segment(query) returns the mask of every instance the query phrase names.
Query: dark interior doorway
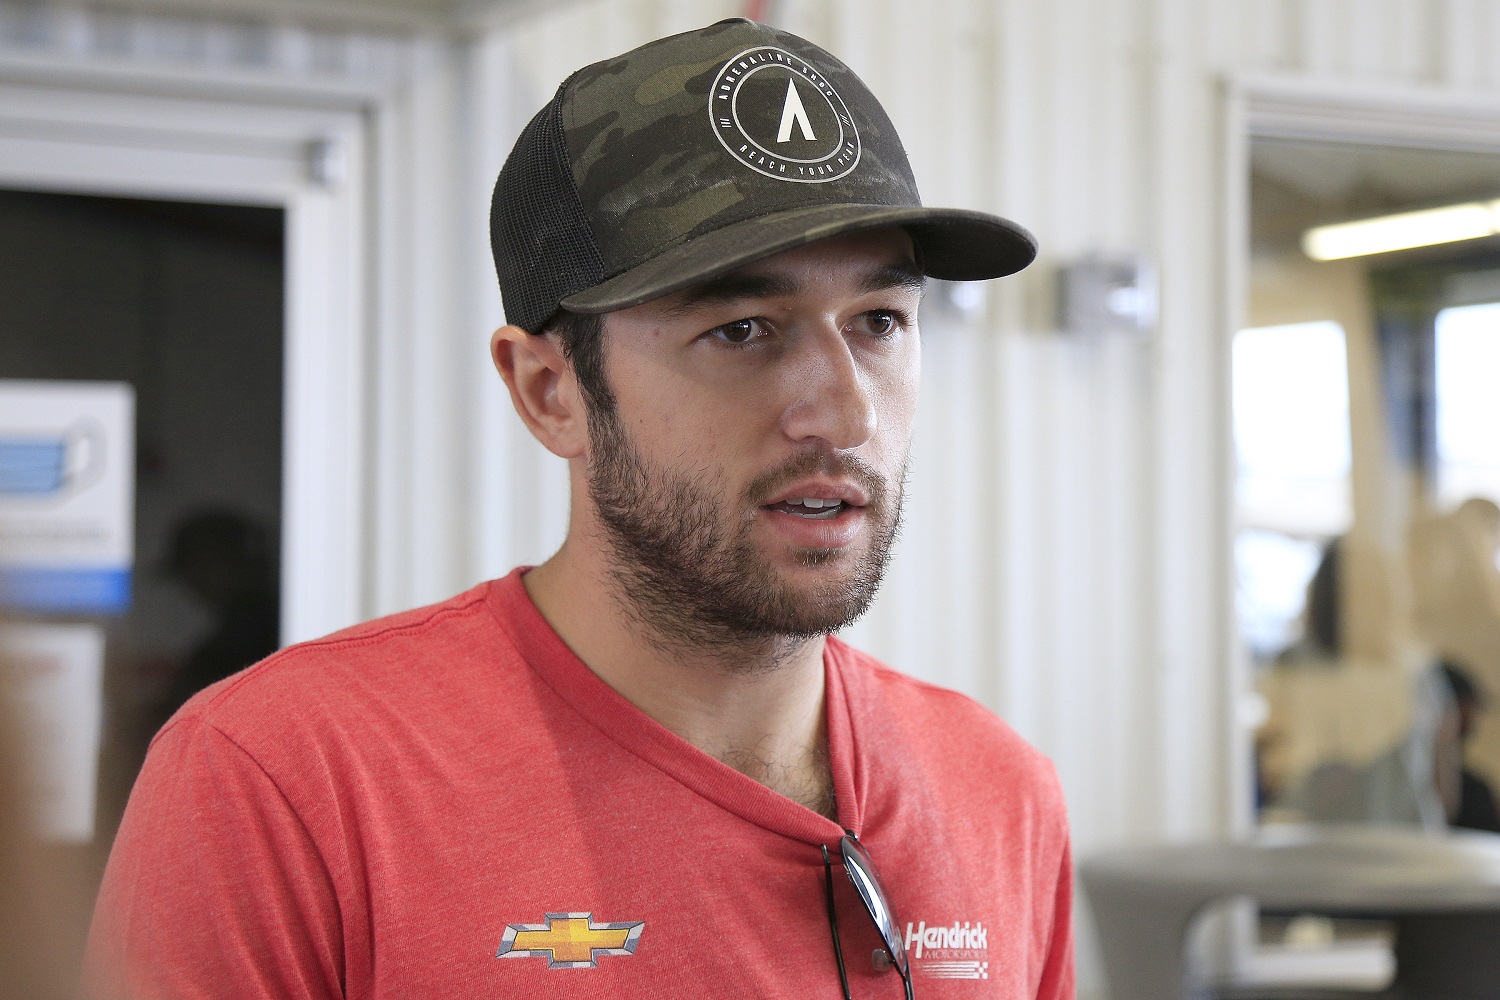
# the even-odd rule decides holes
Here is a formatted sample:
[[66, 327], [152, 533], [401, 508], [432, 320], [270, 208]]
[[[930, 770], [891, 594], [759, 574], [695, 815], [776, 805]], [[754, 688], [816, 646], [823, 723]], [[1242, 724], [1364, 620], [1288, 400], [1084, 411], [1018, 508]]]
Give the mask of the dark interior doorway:
[[284, 210], [271, 208], [0, 190], [0, 379], [126, 381], [136, 394], [135, 560], [131, 606], [121, 615], [96, 620], [106, 630], [105, 713], [95, 842], [83, 848], [83, 866], [96, 878], [151, 735], [192, 691], [267, 654], [277, 646], [283, 450]]

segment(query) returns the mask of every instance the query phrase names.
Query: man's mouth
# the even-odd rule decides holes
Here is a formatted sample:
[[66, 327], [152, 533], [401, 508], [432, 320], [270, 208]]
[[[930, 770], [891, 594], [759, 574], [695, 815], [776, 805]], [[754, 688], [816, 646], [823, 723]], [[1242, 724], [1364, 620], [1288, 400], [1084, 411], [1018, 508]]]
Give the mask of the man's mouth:
[[769, 505], [767, 509], [795, 515], [807, 519], [832, 519], [849, 506], [841, 500], [810, 497], [803, 498], [795, 498]]

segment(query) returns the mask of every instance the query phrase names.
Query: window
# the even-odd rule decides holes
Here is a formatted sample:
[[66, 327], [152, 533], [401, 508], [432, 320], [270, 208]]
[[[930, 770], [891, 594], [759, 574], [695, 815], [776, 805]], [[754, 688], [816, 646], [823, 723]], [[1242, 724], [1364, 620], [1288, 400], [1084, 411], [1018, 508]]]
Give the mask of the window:
[[1244, 637], [1258, 661], [1270, 659], [1293, 641], [1306, 586], [1317, 565], [1323, 541], [1347, 531], [1351, 518], [1349, 409], [1345, 333], [1338, 323], [1328, 321], [1247, 329], [1236, 335], [1233, 346], [1233, 424], [1236, 452], [1238, 531], [1236, 539], [1237, 600]]
[[1450, 508], [1475, 495], [1500, 500], [1500, 302], [1444, 309], [1436, 318], [1437, 491], [1440, 508]]

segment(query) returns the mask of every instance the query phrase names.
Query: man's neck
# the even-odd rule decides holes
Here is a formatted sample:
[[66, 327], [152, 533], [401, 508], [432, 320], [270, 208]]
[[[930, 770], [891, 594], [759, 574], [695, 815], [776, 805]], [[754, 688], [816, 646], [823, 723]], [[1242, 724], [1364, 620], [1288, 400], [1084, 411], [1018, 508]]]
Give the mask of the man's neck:
[[591, 670], [644, 713], [695, 746], [764, 785], [826, 816], [835, 816], [824, 717], [823, 639], [770, 642], [759, 648], [742, 645], [686, 649], [663, 641], [626, 610], [616, 584], [604, 570], [578, 558], [566, 545], [557, 555], [522, 578], [529, 595], [554, 630]]

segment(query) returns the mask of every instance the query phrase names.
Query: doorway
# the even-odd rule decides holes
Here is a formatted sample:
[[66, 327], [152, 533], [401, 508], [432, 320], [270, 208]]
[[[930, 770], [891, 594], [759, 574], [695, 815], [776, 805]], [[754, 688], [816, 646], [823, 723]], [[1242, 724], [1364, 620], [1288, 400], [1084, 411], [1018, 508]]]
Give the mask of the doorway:
[[[28, 616], [45, 629], [91, 632], [103, 638], [101, 725], [98, 732], [74, 734], [72, 744], [100, 743], [91, 817], [79, 817], [56, 850], [71, 856], [85, 886], [77, 893], [79, 910], [67, 924], [77, 948], [87, 925], [87, 905], [151, 735], [190, 694], [272, 652], [279, 645], [279, 540], [282, 525], [284, 368], [285, 211], [277, 208], [10, 190], [0, 190], [0, 376], [23, 389], [102, 383], [128, 386], [134, 401], [134, 488], [129, 499], [134, 558], [127, 599], [105, 609], [45, 608]], [[90, 713], [63, 713], [62, 725], [89, 726]]]
[[[364, 566], [371, 500], [365, 465], [372, 336], [368, 285], [375, 254], [366, 239], [382, 209], [366, 179], [377, 93], [338, 87], [289, 89], [232, 76], [159, 77], [125, 71], [32, 79], [23, 68], [0, 76], [0, 229], [13, 237], [0, 277], [0, 373], [12, 385], [113, 386], [140, 422], [131, 501], [133, 545], [120, 561], [134, 571], [128, 606], [75, 610], [0, 629], [0, 638], [50, 641], [52, 662], [71, 664], [70, 684], [54, 686], [43, 722], [65, 743], [70, 767], [86, 758], [92, 780], [61, 836], [50, 830], [38, 865], [49, 888], [46, 912], [74, 965], [82, 946], [103, 861], [145, 742], [174, 701], [204, 679], [255, 657], [261, 649], [325, 634], [369, 616]], [[213, 582], [224, 562], [246, 567], [259, 584], [231, 597]], [[60, 737], [104, 729], [100, 748]], [[51, 280], [41, 274], [48, 259], [67, 263]], [[45, 814], [29, 794], [27, 812]]]
[[[1281, 138], [1255, 138], [1250, 146], [1250, 289], [1246, 327], [1235, 335], [1233, 358], [1241, 624], [1271, 716], [1258, 733], [1260, 820], [1403, 822], [1442, 827], [1458, 819], [1457, 749], [1439, 731], [1455, 694], [1500, 686], [1500, 580], [1494, 549], [1500, 538], [1500, 447], [1493, 435], [1493, 359], [1500, 356], [1500, 225], [1423, 235], [1411, 245], [1351, 244], [1332, 255], [1318, 239], [1388, 233], [1476, 207], [1482, 222], [1500, 191], [1500, 159], [1493, 154]], [[1500, 729], [1480, 693], [1467, 722], [1464, 769], [1490, 784], [1500, 781]], [[1409, 766], [1418, 756], [1431, 762], [1420, 774]]]
[[[1493, 436], [1493, 378], [1500, 333], [1500, 219], [1462, 231], [1422, 228], [1470, 212], [1483, 223], [1500, 197], [1500, 157], [1491, 151], [1328, 134], [1298, 134], [1283, 121], [1248, 143], [1248, 266], [1244, 312], [1232, 346], [1237, 601], [1242, 647], [1251, 663], [1260, 723], [1254, 734], [1255, 815], [1259, 823], [1399, 823], [1440, 830], [1454, 825], [1496, 829], [1496, 817], [1475, 804], [1500, 777], [1500, 718], [1486, 694], [1500, 688], [1500, 506], [1500, 447]], [[1246, 978], [1375, 988], [1391, 976], [1390, 927], [1377, 921], [1262, 911]]]

